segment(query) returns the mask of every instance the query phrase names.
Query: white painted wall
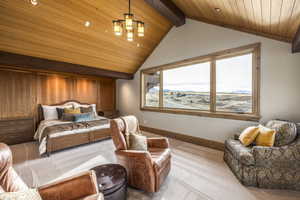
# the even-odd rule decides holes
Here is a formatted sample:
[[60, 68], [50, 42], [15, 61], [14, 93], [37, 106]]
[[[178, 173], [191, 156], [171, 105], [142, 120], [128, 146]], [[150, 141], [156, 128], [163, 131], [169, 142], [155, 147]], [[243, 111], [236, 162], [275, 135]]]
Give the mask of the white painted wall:
[[[205, 54], [258, 42], [262, 42], [261, 63], [261, 123], [274, 118], [279, 118], [292, 120], [300, 122], [300, 54], [291, 54], [291, 44], [269, 39], [237, 31], [203, 23], [188, 19], [186, 24], [178, 28], [173, 28], [162, 41], [152, 54], [141, 67], [147, 68]], [[222, 142], [227, 138], [243, 128], [254, 123], [252, 122], [192, 116], [151, 112], [139, 110], [140, 88], [140, 74], [138, 70], [134, 80], [129, 81], [121, 80], [117, 81], [117, 105], [123, 115], [132, 114], [138, 117], [142, 125], [190, 135], [198, 137]]]

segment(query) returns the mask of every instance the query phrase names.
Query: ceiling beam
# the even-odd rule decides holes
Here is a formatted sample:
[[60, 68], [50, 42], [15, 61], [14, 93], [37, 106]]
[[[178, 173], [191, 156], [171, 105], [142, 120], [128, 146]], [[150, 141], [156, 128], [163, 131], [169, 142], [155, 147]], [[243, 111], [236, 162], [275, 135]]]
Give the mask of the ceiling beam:
[[293, 39], [292, 44], [292, 53], [295, 53], [300, 52], [300, 25]]
[[134, 74], [125, 73], [102, 69], [88, 66], [69, 63], [58, 61], [51, 60], [40, 58], [23, 55], [0, 51], [0, 64], [3, 65], [27, 69], [42, 70], [59, 72], [68, 73], [73, 73], [77, 74], [93, 76], [106, 77], [120, 79], [125, 79], [130, 80], [134, 78]]
[[145, 2], [146, 2], [155, 9], [162, 15], [166, 17], [168, 19], [177, 27], [181, 26], [185, 24], [185, 14], [170, 0], [145, 0]]

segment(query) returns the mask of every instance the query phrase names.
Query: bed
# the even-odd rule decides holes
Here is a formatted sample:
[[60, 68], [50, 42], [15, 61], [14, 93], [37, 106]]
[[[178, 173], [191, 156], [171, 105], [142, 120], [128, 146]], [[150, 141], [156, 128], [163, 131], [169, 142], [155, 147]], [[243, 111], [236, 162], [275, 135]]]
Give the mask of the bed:
[[[39, 105], [39, 124], [35, 134], [34, 139], [38, 141], [39, 145], [39, 151], [40, 155], [45, 155], [50, 156], [52, 152], [60, 150], [71, 147], [94, 142], [108, 138], [111, 136], [110, 131], [110, 124], [109, 119], [99, 116], [96, 111], [96, 105], [83, 103], [74, 100], [70, 100], [60, 104], [46, 105]], [[56, 108], [61, 108], [70, 107], [74, 108], [83, 107], [89, 107], [92, 105], [95, 116], [92, 120], [84, 122], [80, 122], [64, 121], [57, 118]], [[45, 111], [46, 109], [48, 109], [46, 114]], [[50, 109], [50, 115], [48, 114]]]

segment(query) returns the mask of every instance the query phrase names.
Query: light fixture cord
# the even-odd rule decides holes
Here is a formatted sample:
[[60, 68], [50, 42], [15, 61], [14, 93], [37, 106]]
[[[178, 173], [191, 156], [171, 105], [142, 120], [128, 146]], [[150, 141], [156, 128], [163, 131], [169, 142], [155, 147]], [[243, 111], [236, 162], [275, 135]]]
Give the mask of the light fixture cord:
[[129, 0], [129, 15], [131, 12], [131, 0]]

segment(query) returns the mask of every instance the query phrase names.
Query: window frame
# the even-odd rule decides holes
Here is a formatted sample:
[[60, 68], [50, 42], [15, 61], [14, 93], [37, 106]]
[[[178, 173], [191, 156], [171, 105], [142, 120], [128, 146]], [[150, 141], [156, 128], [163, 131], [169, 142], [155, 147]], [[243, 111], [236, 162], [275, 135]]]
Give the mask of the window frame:
[[[259, 121], [260, 117], [260, 65], [261, 43], [255, 43], [239, 47], [216, 52], [205, 55], [179, 61], [150, 68], [144, 69], [140, 71], [140, 110], [145, 111], [149, 111], [167, 113], [203, 116], [207, 117], [220, 118], [241, 120], [252, 121]], [[185, 66], [195, 64], [202, 63], [205, 62], [210, 62], [210, 110], [207, 111], [194, 109], [168, 108], [163, 107], [163, 71], [167, 69], [171, 69]], [[239, 113], [220, 111], [216, 111], [216, 60], [244, 55], [252, 52], [252, 113]], [[160, 75], [159, 106], [155, 107], [145, 106], [145, 91], [144, 87], [145, 83], [144, 74], [156, 72], [160, 70]]]

